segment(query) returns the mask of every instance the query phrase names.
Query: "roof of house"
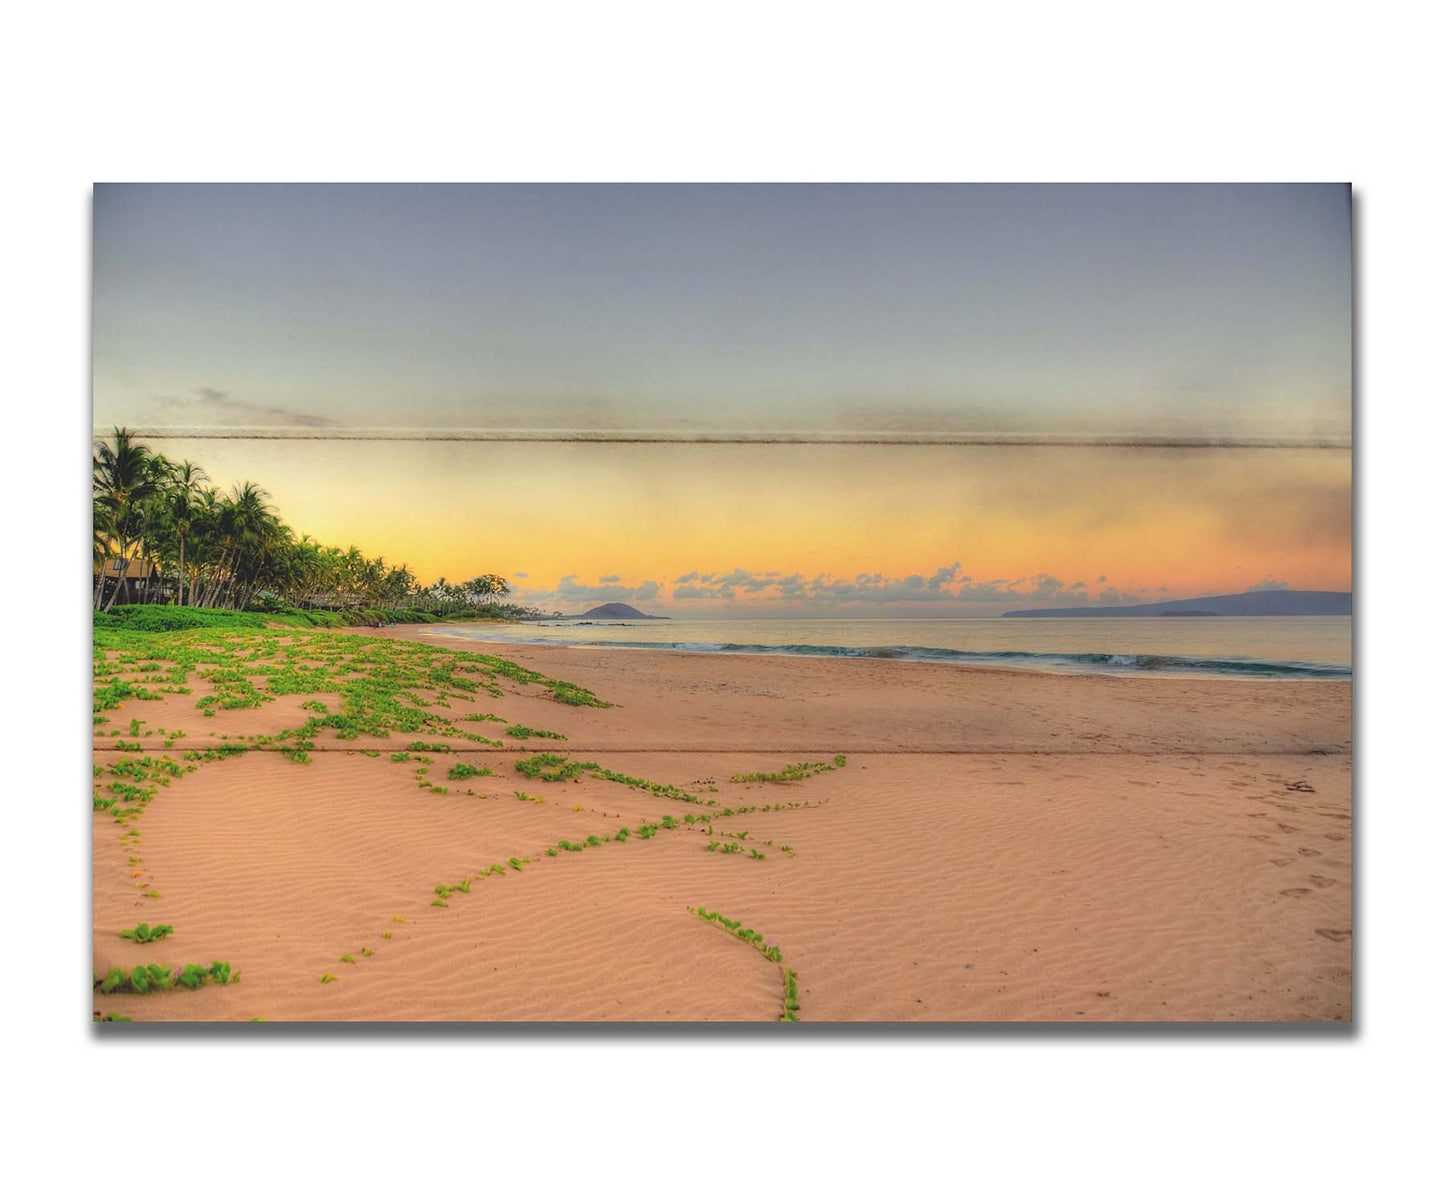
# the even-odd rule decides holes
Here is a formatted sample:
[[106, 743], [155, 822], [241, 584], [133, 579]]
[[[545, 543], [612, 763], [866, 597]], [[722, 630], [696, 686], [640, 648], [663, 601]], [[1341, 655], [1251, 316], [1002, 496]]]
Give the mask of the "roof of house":
[[[156, 563], [135, 558], [128, 563], [125, 568], [124, 577], [131, 579], [143, 579], [151, 576], [158, 571]], [[107, 561], [105, 567], [105, 576], [115, 578], [121, 576], [120, 569], [122, 562], [118, 557]]]

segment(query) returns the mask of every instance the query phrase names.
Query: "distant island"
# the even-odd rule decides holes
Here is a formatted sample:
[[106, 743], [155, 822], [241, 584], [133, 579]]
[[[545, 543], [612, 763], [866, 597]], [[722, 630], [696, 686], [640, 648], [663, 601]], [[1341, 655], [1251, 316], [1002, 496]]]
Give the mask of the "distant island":
[[1207, 617], [1352, 616], [1352, 594], [1348, 592], [1277, 590], [1261, 590], [1225, 595], [1185, 599], [1126, 606], [1065, 607], [1008, 611], [1001, 617], [1024, 618], [1123, 617]]
[[669, 616], [648, 615], [625, 603], [614, 602], [597, 606], [580, 615], [568, 616], [567, 618], [581, 620], [606, 619], [616, 620], [621, 619], [665, 619]]

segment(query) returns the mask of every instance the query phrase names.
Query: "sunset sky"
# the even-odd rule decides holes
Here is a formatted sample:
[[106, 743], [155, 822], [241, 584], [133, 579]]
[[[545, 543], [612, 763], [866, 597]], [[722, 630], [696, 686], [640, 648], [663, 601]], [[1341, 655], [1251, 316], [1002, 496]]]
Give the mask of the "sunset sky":
[[[1351, 265], [1349, 189], [1343, 186], [971, 187], [97, 187], [95, 203], [95, 427], [138, 427], [156, 451], [201, 462], [217, 483], [256, 479], [296, 530], [408, 564], [425, 579], [503, 572], [521, 598], [552, 610], [623, 599], [666, 613], [991, 614], [1016, 605], [1183, 597], [1278, 582], [1295, 588], [1350, 589]], [[1181, 437], [1315, 445], [1264, 448], [731, 445], [487, 441], [488, 433], [562, 430], [842, 434]], [[335, 437], [383, 432], [463, 434], [463, 441], [338, 441]], [[186, 438], [223, 431], [283, 438]]]

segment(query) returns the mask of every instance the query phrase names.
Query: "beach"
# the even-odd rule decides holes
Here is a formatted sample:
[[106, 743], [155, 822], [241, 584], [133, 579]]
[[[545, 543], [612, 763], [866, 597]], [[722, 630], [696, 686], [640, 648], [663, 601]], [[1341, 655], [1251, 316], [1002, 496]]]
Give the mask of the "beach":
[[[158, 791], [131, 837], [97, 811], [94, 848], [94, 968], [226, 959], [244, 973], [231, 985], [96, 999], [95, 1006], [143, 1020], [776, 1021], [784, 1011], [784, 970], [795, 975], [798, 1021], [1343, 1021], [1352, 1018], [1351, 686], [1349, 682], [1064, 674], [927, 663], [493, 644], [484, 653], [587, 690], [612, 706], [567, 706], [534, 683], [502, 677], [473, 703], [421, 692], [420, 702], [496, 745], [446, 739], [445, 751], [411, 752], [418, 734], [312, 736], [308, 764], [266, 751], [213, 759]], [[337, 695], [289, 693], [200, 720], [192, 694], [126, 699], [106, 714], [127, 736], [96, 728], [96, 763], [104, 771], [126, 757], [183, 755], [298, 726], [311, 699], [335, 708]], [[478, 654], [479, 644], [417, 627], [345, 634], [448, 654]], [[601, 768], [561, 780], [530, 778], [515, 767], [538, 752]], [[171, 924], [175, 934], [142, 949], [117, 934], [141, 922]], [[796, 780], [732, 780], [805, 765]], [[710, 914], [761, 934], [751, 942]], [[506, 736], [503, 724], [555, 735]]]

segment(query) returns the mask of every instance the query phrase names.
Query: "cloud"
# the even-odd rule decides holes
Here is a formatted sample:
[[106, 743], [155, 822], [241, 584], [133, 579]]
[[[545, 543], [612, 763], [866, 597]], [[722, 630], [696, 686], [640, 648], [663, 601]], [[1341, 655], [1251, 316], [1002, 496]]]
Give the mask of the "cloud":
[[523, 571], [517, 571], [512, 575], [516, 578], [521, 579], [525, 579], [528, 577], [528, 573]]
[[[1041, 572], [1026, 577], [979, 580], [961, 571], [961, 562], [955, 561], [932, 570], [895, 576], [877, 572], [859, 572], [850, 577], [750, 570], [737, 566], [726, 572], [686, 571], [665, 584], [649, 579], [630, 585], [620, 573], [602, 574], [592, 583], [574, 574], [564, 575], [553, 588], [522, 588], [516, 591], [517, 600], [546, 609], [564, 609], [613, 601], [642, 602], [656, 599], [688, 606], [705, 603], [782, 605], [793, 604], [824, 610], [855, 605], [931, 604], [1016, 606], [1137, 605], [1171, 593], [1167, 586], [1087, 586], [1082, 580], [1067, 584], [1053, 573]], [[1287, 588], [1286, 584], [1268, 579], [1251, 589]]]
[[1053, 601], [1062, 604], [1089, 600], [1079, 584], [1065, 589], [1061, 579], [1046, 573], [1010, 581], [1001, 578], [982, 582], [962, 573], [957, 561], [925, 574], [920, 572], [899, 577], [865, 572], [844, 579], [821, 573], [808, 580], [801, 574], [784, 575], [776, 571], [758, 573], [736, 568], [725, 575], [691, 571], [674, 580], [673, 599], [685, 601], [712, 600], [732, 601], [744, 597], [823, 604], [937, 602], [1006, 603]]
[[336, 426], [335, 422], [328, 418], [283, 407], [238, 399], [229, 391], [201, 385], [188, 397], [157, 396], [152, 399], [159, 416], [158, 425], [199, 426], [280, 426], [317, 429]]
[[674, 579], [673, 597], [688, 600], [710, 599], [733, 600], [740, 594], [754, 596], [776, 590], [780, 597], [792, 599], [806, 597], [806, 583], [803, 574], [784, 575], [776, 571], [757, 573], [735, 567], [731, 572], [719, 574], [690, 571]]
[[1247, 587], [1243, 592], [1252, 592], [1286, 590], [1290, 588], [1289, 582], [1275, 580], [1272, 575], [1267, 574], [1263, 581]]
[[541, 609], [562, 609], [581, 604], [593, 605], [609, 602], [623, 602], [646, 601], [660, 597], [661, 584], [653, 580], [646, 580], [635, 586], [623, 586], [621, 577], [615, 574], [604, 575], [595, 583], [584, 582], [577, 574], [568, 574], [561, 578], [553, 589], [521, 587], [513, 591], [513, 599], [523, 604], [535, 606]]

